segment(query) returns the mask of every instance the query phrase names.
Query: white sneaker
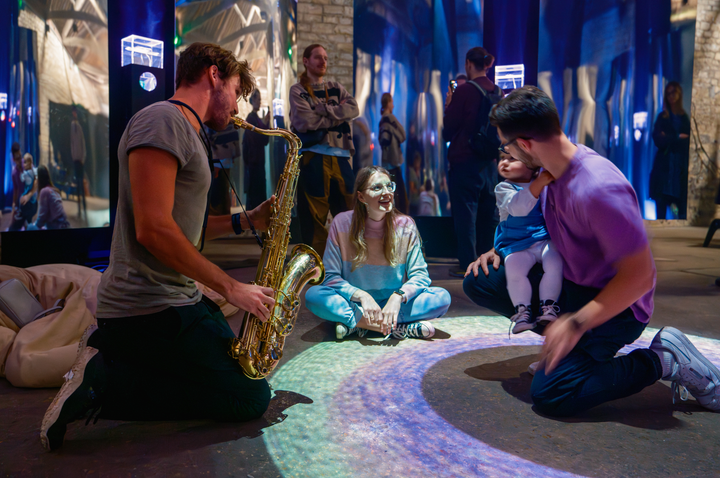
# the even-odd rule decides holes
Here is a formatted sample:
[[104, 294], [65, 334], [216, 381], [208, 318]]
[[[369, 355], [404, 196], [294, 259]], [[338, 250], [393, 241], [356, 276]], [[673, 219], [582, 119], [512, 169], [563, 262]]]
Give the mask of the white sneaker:
[[512, 333], [517, 334], [526, 330], [530, 330], [535, 328], [536, 324], [532, 320], [529, 308], [525, 305], [521, 304], [516, 306], [516, 313], [510, 318], [511, 322]]
[[558, 316], [560, 313], [560, 309], [556, 301], [552, 300], [545, 300], [543, 305], [541, 305], [541, 315], [536, 318], [536, 323], [539, 325], [545, 326], [554, 321], [557, 320]]
[[682, 332], [672, 327], [664, 327], [655, 335], [649, 349], [659, 354], [661, 362], [669, 353], [671, 357], [670, 370], [662, 379], [673, 381], [673, 403], [675, 399], [675, 395], [679, 392], [681, 400], [687, 400], [688, 390], [698, 402], [704, 407], [714, 411], [720, 411], [720, 370], [699, 352]]
[[534, 376], [539, 365], [539, 361], [535, 362], [534, 362], [529, 365], [527, 371], [530, 375]]
[[367, 330], [357, 327], [349, 328], [345, 325], [341, 323], [336, 323], [336, 339], [341, 340], [346, 337], [354, 333], [357, 333], [358, 337], [361, 338], [367, 334]]
[[398, 324], [397, 328], [392, 332], [392, 336], [398, 340], [402, 340], [406, 338], [420, 338], [427, 339], [433, 337], [435, 332], [434, 326], [430, 322], [424, 321], [420, 321], [416, 322], [403, 324]]

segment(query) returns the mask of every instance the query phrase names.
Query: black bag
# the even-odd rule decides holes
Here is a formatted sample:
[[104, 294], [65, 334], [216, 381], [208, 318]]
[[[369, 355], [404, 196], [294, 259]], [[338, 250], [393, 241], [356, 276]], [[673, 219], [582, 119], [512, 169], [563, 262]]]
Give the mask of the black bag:
[[483, 159], [488, 160], [497, 159], [499, 156], [498, 149], [501, 144], [495, 127], [490, 124], [489, 119], [491, 108], [503, 98], [503, 92], [501, 88], [496, 85], [494, 91], [490, 93], [473, 81], [468, 82], [472, 84], [480, 91], [483, 96], [476, 120], [476, 130], [470, 133], [469, 144], [471, 150]]

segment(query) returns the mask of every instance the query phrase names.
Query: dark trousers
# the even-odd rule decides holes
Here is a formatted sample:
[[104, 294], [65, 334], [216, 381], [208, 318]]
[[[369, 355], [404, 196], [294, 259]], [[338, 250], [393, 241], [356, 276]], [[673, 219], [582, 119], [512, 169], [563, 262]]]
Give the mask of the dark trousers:
[[298, 218], [300, 222], [302, 242], [312, 246], [318, 254], [323, 255], [328, 234], [326, 227], [328, 211], [334, 216], [342, 212], [352, 209], [354, 203], [353, 194], [355, 177], [348, 158], [322, 155], [307, 151], [302, 153], [297, 197], [298, 205]]
[[12, 222], [9, 227], [8, 231], [19, 231], [28, 224], [33, 223], [33, 219], [38, 209], [38, 203], [37, 200], [34, 202], [28, 201], [26, 204], [19, 206], [12, 218]]
[[[633, 342], [640, 336], [646, 325], [636, 319], [632, 311], [628, 308], [607, 322], [585, 334], [570, 352], [549, 375], [538, 369], [532, 381], [531, 394], [534, 405], [539, 412], [552, 416], [571, 416], [606, 402], [632, 395], [661, 379], [662, 367], [658, 356], [648, 349], [638, 349], [625, 356], [615, 358], [616, 353], [624, 346]], [[475, 303], [508, 317], [515, 313], [507, 291], [504, 268], [502, 264], [497, 272], [490, 265], [490, 274], [487, 278], [480, 270], [477, 278], [471, 275], [465, 278], [463, 286], [465, 292]], [[584, 287], [566, 280], [558, 303], [562, 313], [577, 311], [597, 296], [599, 289]], [[533, 308], [537, 311], [539, 281], [542, 275], [542, 267], [538, 265], [531, 270], [529, 276], [533, 289]]]
[[398, 210], [404, 214], [409, 214], [408, 205], [408, 198], [402, 174], [402, 170], [400, 166], [387, 169], [391, 176], [392, 181], [396, 182], [396, 189], [394, 194], [395, 206]]
[[457, 243], [457, 252], [460, 268], [463, 270], [481, 254], [488, 251], [493, 247], [495, 230], [499, 221], [494, 192], [497, 181], [496, 164], [492, 161], [482, 161], [474, 159], [464, 162], [451, 164], [448, 176], [451, 207]]
[[85, 192], [84, 181], [84, 163], [80, 161], [73, 161], [74, 169], [74, 178], [76, 186], [76, 193], [78, 197], [78, 217], [82, 216], [81, 215], [81, 211], [84, 212], [86, 219], [87, 217], [87, 213]]
[[124, 420], [158, 420], [213, 419], [223, 421], [246, 421], [260, 417], [267, 409], [270, 399], [270, 391], [266, 380], [251, 380], [244, 375], [238, 363], [229, 356], [230, 340], [235, 337], [218, 306], [204, 296], [202, 301], [195, 305], [167, 309], [155, 314], [118, 319], [98, 319], [99, 329], [90, 337], [88, 345], [100, 349], [106, 366], [108, 384], [103, 399], [100, 416], [107, 419]]
[[247, 209], [251, 210], [257, 207], [269, 197], [266, 190], [266, 176], [265, 165], [264, 164], [257, 164], [249, 165], [247, 170], [248, 178]]

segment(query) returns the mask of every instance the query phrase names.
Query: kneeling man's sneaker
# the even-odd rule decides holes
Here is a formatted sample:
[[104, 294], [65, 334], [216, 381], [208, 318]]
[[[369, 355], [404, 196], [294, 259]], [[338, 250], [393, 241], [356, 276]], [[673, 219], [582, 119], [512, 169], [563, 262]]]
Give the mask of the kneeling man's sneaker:
[[672, 327], [665, 327], [656, 334], [649, 348], [659, 355], [665, 374], [661, 379], [673, 381], [673, 402], [680, 386], [685, 391], [680, 391], [680, 398], [686, 401], [688, 390], [702, 406], [714, 411], [720, 411], [720, 370], [699, 352], [682, 332]]
[[354, 333], [357, 333], [358, 337], [361, 338], [367, 334], [367, 330], [357, 327], [349, 328], [345, 325], [341, 323], [336, 323], [336, 339], [341, 340], [346, 337]]
[[97, 349], [83, 345], [81, 341], [81, 347], [77, 358], [72, 368], [65, 376], [65, 382], [48, 409], [43, 419], [40, 435], [42, 446], [49, 451], [57, 449], [62, 445], [68, 423], [87, 417], [88, 423], [100, 408], [105, 387], [105, 374], [103, 358]]
[[424, 321], [420, 321], [416, 322], [403, 324], [398, 324], [396, 329], [392, 332], [392, 336], [398, 340], [402, 340], [406, 338], [420, 338], [427, 339], [433, 337], [435, 332], [434, 326], [430, 322]]

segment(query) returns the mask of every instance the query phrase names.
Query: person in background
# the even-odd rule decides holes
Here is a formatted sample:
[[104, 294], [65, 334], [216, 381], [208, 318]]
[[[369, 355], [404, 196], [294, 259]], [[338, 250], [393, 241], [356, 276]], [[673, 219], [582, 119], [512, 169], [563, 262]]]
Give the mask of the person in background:
[[353, 119], [353, 143], [355, 150], [355, 154], [353, 158], [353, 171], [356, 175], [361, 168], [372, 166], [373, 164], [372, 137], [371, 132], [365, 119], [361, 117]]
[[356, 332], [361, 338], [370, 330], [392, 335], [396, 339], [433, 337], [435, 328], [428, 320], [443, 316], [450, 306], [450, 295], [444, 288], [432, 287], [423, 255], [419, 233], [413, 219], [399, 212], [393, 205], [395, 185], [386, 169], [374, 166], [359, 170], [355, 185], [356, 200], [354, 210], [338, 214], [332, 222], [323, 260], [326, 273], [324, 284], [308, 289], [305, 298], [307, 308], [322, 319], [336, 323], [336, 336], [338, 340]]
[[84, 166], [86, 158], [86, 150], [84, 134], [82, 127], [78, 119], [78, 113], [77, 108], [74, 104], [72, 107], [72, 120], [70, 126], [70, 134], [71, 158], [73, 162], [75, 184], [76, 186], [76, 193], [78, 197], [78, 218], [80, 218], [83, 212], [87, 214], [84, 179], [85, 175], [84, 170]]
[[37, 169], [37, 177], [39, 193], [38, 204], [38, 214], [36, 220], [33, 224], [28, 225], [28, 230], [36, 230], [44, 228], [49, 229], [64, 229], [70, 227], [59, 190], [55, 188], [51, 180], [48, 168], [44, 165], [40, 165]]
[[19, 205], [16, 214], [9, 230], [14, 231], [20, 230], [30, 224], [31, 224], [38, 208], [37, 199], [38, 184], [37, 183], [37, 168], [34, 167], [33, 157], [30, 153], [26, 153], [22, 159], [23, 170], [20, 176], [20, 181], [23, 188], [18, 201]]
[[468, 77], [464, 74], [459, 74], [456, 76], [456, 80], [457, 86], [460, 86], [468, 82]]
[[679, 82], [672, 81], [667, 84], [664, 92], [663, 109], [656, 119], [653, 131], [653, 140], [658, 150], [656, 154], [650, 176], [649, 196], [656, 202], [657, 219], [666, 219], [667, 210], [668, 206], [673, 210], [675, 218], [682, 219], [687, 218], [687, 200], [688, 180], [690, 119], [683, 107], [683, 93]]
[[352, 164], [354, 149], [352, 138], [352, 120], [360, 115], [357, 102], [338, 81], [325, 81], [328, 63], [327, 52], [321, 44], [311, 44], [303, 51], [302, 60], [305, 70], [299, 77], [299, 81], [290, 88], [290, 116], [292, 127], [303, 143], [297, 198], [302, 240], [313, 247], [321, 256], [324, 251], [328, 233], [326, 227], [329, 211], [333, 216], [352, 208], [354, 175]]
[[408, 171], [409, 204], [409, 211], [411, 216], [418, 214], [419, 207], [419, 203], [422, 181], [422, 160], [420, 152], [416, 151], [412, 162], [412, 166]]
[[8, 231], [15, 231], [19, 230], [24, 226], [25, 222], [20, 211], [20, 198], [22, 195], [24, 188], [21, 180], [21, 176], [23, 171], [22, 156], [19, 142], [14, 142], [11, 146], [11, 153], [13, 164], [11, 174], [13, 189], [12, 194], [11, 215], [12, 219]]
[[498, 98], [499, 88], [487, 77], [487, 73], [494, 63], [494, 57], [482, 47], [474, 47], [466, 53], [465, 68], [470, 81], [457, 87], [454, 92], [448, 91], [444, 115], [443, 138], [450, 143], [448, 153], [449, 171], [448, 176], [450, 199], [453, 209], [452, 214], [456, 236], [459, 269], [449, 271], [452, 277], [464, 277], [467, 266], [475, 260], [479, 255], [492, 247], [497, 220], [497, 212], [494, 190], [497, 180], [497, 147], [481, 152], [474, 150], [470, 143], [474, 135], [488, 124], [488, 116], [492, 103], [491, 95]]
[[441, 216], [439, 197], [434, 191], [434, 182], [432, 178], [427, 178], [424, 185], [424, 189], [420, 194], [418, 216]]
[[[247, 209], [254, 209], [267, 199], [266, 183], [265, 154], [265, 147], [269, 141], [269, 137], [256, 132], [246, 131], [243, 134], [243, 157], [246, 169], [247, 187]], [[264, 129], [268, 129], [269, 125], [270, 114], [269, 110], [264, 119], [261, 119], [258, 114], [261, 104], [261, 95], [259, 90], [255, 89], [250, 97], [250, 103], [253, 109], [247, 116], [246, 121], [257, 128]]]
[[404, 161], [400, 145], [405, 141], [406, 137], [404, 128], [393, 114], [394, 103], [391, 93], [384, 93], [381, 98], [381, 103], [382, 107], [381, 111], [382, 115], [379, 126], [379, 142], [382, 149], [382, 164], [384, 168], [390, 172], [391, 177], [396, 184], [395, 203], [398, 210], [404, 214], [408, 214], [408, 199], [401, 168]]

